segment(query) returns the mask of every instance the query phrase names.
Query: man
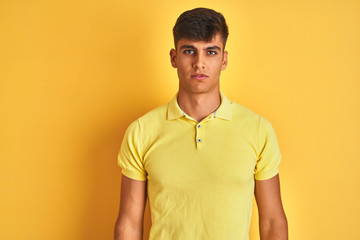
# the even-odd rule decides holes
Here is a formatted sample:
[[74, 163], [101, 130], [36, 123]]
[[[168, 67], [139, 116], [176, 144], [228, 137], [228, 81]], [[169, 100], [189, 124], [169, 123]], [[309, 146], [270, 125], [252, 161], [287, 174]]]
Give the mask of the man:
[[287, 222], [281, 202], [278, 169], [281, 157], [275, 133], [270, 123], [263, 117], [238, 104], [229, 101], [219, 88], [220, 72], [226, 68], [228, 52], [224, 50], [229, 30], [222, 14], [209, 9], [199, 8], [181, 13], [173, 29], [175, 48], [170, 51], [171, 63], [177, 70], [179, 81], [179, 92], [170, 102], [151, 111], [133, 122], [126, 131], [119, 154], [118, 162], [122, 169], [121, 204], [115, 228], [115, 240], [142, 240], [144, 209], [146, 200], [149, 196], [152, 224], [149, 240], [242, 240], [249, 239], [249, 230], [251, 215], [253, 193], [255, 195], [259, 211], [259, 219], [260, 235], [262, 240], [287, 239]]

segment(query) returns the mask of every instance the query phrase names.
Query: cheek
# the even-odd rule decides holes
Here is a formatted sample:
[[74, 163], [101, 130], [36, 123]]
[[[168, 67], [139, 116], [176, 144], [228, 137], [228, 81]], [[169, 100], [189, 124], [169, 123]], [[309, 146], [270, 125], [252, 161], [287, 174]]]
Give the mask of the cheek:
[[183, 71], [183, 66], [178, 64], [177, 69], [178, 74], [181, 74], [184, 70]]
[[187, 71], [183, 68], [185, 67], [181, 65], [177, 67], [177, 73], [179, 77], [184, 78], [185, 75], [186, 77], [186, 73]]
[[214, 74], [219, 74], [219, 73], [222, 69], [222, 62], [216, 61], [215, 61], [211, 63], [211, 69]]
[[184, 75], [185, 74], [191, 70], [191, 66], [190, 68], [188, 64], [180, 63], [179, 63], [177, 67], [178, 73], [180, 73]]

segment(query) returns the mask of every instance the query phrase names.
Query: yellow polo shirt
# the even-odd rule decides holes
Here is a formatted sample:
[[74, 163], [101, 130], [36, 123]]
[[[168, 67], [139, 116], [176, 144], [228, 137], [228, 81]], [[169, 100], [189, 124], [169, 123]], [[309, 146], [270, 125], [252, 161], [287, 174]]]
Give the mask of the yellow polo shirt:
[[252, 203], [254, 191], [254, 179], [259, 180], [269, 179], [278, 173], [278, 166], [281, 160], [281, 155], [275, 133], [269, 121], [245, 107], [230, 101], [221, 92], [221, 104], [219, 108], [200, 122], [198, 122], [185, 114], [178, 105], [176, 96], [167, 104], [161, 106], [149, 112], [132, 123], [126, 131], [119, 153], [118, 162], [125, 176], [137, 180], [148, 181], [147, 189], [151, 213], [152, 224], [149, 240], [249, 240], [249, 231], [252, 209]]

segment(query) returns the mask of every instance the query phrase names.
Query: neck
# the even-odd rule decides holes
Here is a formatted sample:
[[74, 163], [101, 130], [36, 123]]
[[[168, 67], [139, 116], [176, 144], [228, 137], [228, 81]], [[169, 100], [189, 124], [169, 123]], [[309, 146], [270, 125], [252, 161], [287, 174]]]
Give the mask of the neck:
[[197, 94], [189, 93], [179, 90], [178, 97], [178, 103], [180, 108], [188, 115], [194, 119], [199, 122], [213, 112], [220, 106], [221, 102], [220, 92], [219, 89], [209, 93], [201, 93]]

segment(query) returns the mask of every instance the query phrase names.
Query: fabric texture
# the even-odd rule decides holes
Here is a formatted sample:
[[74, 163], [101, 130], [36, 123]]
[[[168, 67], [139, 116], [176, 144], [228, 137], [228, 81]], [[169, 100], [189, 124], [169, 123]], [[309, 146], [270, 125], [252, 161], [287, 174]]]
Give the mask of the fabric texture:
[[118, 163], [124, 175], [135, 180], [148, 181], [147, 188], [151, 213], [152, 224], [149, 240], [217, 240], [221, 239], [242, 240], [248, 240], [255, 180], [266, 180], [278, 174], [278, 166], [281, 160], [281, 155], [274, 129], [268, 120], [243, 106], [228, 100], [225, 95], [221, 92], [221, 104], [219, 108], [200, 122], [196, 121], [182, 111], [178, 105], [176, 96], [169, 102], [149, 112], [130, 124], [125, 134], [118, 156]]

